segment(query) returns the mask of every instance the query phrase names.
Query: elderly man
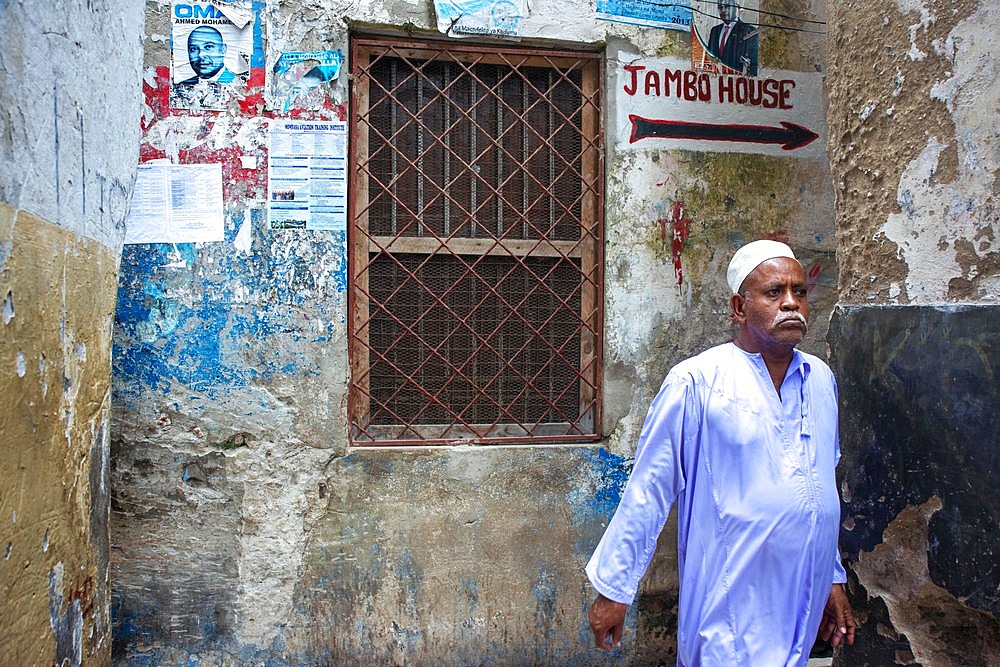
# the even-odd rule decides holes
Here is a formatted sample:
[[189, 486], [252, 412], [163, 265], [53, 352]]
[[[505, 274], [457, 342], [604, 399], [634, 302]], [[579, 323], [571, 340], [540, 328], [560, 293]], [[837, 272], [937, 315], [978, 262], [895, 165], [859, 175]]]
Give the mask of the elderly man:
[[638, 441], [634, 467], [619, 506], [585, 571], [599, 594], [588, 613], [597, 646], [609, 650], [620, 642], [627, 605], [632, 601], [672, 504], [677, 500], [680, 591], [677, 665], [770, 667], [806, 664], [817, 633], [835, 646], [853, 643], [855, 624], [843, 587], [846, 577], [838, 554], [839, 503], [834, 470], [839, 457], [836, 383], [826, 363], [795, 348], [806, 332], [809, 312], [804, 271], [787, 244], [764, 240], [747, 244], [736, 253], [728, 267], [732, 317], [740, 327], [736, 339], [681, 362], [670, 371], [649, 410]]

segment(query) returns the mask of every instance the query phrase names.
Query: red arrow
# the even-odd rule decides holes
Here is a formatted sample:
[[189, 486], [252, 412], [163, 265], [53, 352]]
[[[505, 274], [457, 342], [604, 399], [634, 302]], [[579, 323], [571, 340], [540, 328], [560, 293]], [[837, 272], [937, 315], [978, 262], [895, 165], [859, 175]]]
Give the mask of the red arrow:
[[781, 145], [784, 150], [792, 150], [804, 147], [820, 136], [806, 128], [791, 122], [779, 121], [782, 127], [755, 125], [730, 124], [720, 125], [685, 121], [653, 120], [630, 114], [629, 119], [632, 124], [630, 143], [649, 138], [707, 140], [752, 143], [775, 144]]

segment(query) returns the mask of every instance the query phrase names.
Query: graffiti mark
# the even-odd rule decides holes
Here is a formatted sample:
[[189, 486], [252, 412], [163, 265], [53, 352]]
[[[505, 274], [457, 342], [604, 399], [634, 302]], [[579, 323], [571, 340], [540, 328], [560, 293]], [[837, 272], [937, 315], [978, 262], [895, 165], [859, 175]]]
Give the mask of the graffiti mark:
[[690, 229], [690, 222], [686, 215], [686, 210], [683, 200], [678, 200], [674, 204], [670, 220], [671, 232], [671, 253], [675, 274], [679, 285], [683, 284], [683, 271], [681, 261], [681, 257], [685, 243], [689, 237]]
[[815, 263], [810, 266], [807, 272], [807, 293], [812, 291], [816, 286], [823, 273], [822, 265]]

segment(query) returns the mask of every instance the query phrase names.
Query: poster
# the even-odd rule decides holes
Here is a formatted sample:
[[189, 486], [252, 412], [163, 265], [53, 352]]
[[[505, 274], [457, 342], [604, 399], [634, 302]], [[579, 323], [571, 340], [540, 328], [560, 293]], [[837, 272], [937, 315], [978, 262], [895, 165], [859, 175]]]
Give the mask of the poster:
[[287, 113], [293, 104], [300, 107], [318, 108], [325, 98], [322, 94], [313, 99], [311, 93], [323, 83], [334, 81], [338, 78], [344, 59], [342, 51], [329, 50], [314, 52], [283, 52], [273, 67], [272, 88], [272, 97], [276, 100], [284, 99], [281, 113]]
[[678, 0], [674, 2], [659, 2], [655, 0], [597, 0], [597, 11], [596, 16], [600, 19], [649, 27], [688, 31], [692, 21], [692, 16], [690, 0]]
[[345, 231], [347, 216], [347, 126], [344, 122], [276, 120], [269, 131], [268, 182], [268, 211], [270, 228], [277, 229], [331, 230]]
[[224, 240], [224, 222], [222, 188], [222, 172], [220, 164], [199, 164], [177, 165], [164, 161], [147, 162], [139, 166], [130, 209], [126, 222], [125, 243], [169, 243], [220, 242]]
[[737, 74], [745, 76], [758, 76], [759, 66], [759, 1], [753, 0], [739, 4], [734, 0], [691, 0], [694, 17], [692, 35], [692, 65], [694, 69], [722, 74]]
[[174, 0], [171, 9], [171, 79], [170, 108], [219, 110], [225, 108], [232, 98], [244, 96], [253, 52], [253, 13], [248, 4], [232, 2], [186, 2]]
[[435, 0], [434, 3], [439, 31], [450, 36], [466, 36], [470, 35], [519, 38], [522, 33], [522, 22], [528, 13], [527, 0]]

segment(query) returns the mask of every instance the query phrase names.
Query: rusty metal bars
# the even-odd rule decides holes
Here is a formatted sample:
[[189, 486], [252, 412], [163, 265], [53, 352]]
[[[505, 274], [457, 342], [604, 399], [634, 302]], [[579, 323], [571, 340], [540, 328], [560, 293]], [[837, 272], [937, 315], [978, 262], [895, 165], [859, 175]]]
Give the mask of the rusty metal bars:
[[351, 376], [349, 404], [354, 445], [530, 442], [595, 439], [599, 436], [602, 273], [601, 269], [603, 172], [601, 161], [600, 62], [595, 54], [521, 49], [502, 49], [358, 38], [352, 43], [352, 182], [349, 291]]

